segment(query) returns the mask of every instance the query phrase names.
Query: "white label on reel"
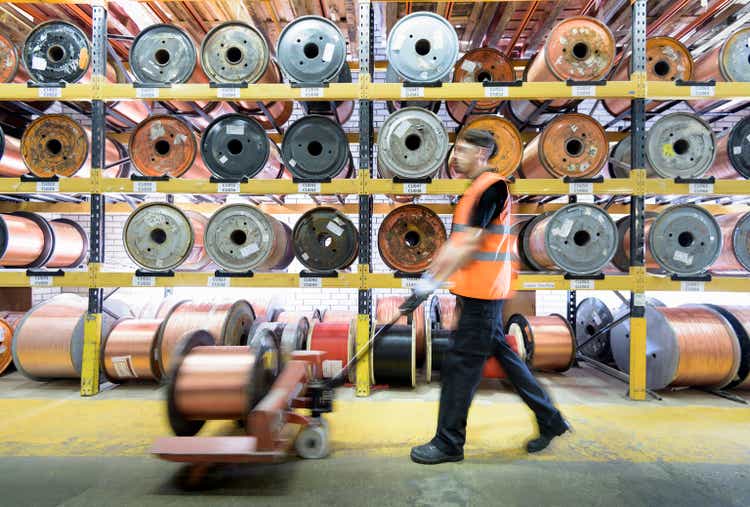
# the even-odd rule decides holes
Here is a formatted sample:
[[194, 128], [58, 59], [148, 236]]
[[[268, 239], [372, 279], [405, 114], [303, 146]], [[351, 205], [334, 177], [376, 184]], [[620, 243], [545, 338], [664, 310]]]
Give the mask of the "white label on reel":
[[226, 127], [226, 131], [227, 135], [240, 135], [240, 136], [245, 134], [245, 130], [244, 125], [240, 124], [241, 125], [227, 125]]
[[552, 234], [563, 237], [567, 237], [570, 233], [574, 224], [574, 221], [570, 219], [566, 219], [560, 227], [552, 229]]
[[490, 86], [484, 88], [485, 97], [494, 97], [492, 98], [501, 97], [509, 97], [509, 88], [502, 86]]
[[47, 60], [44, 58], [39, 57], [35, 56], [32, 56], [32, 60], [31, 67], [34, 70], [39, 70], [43, 71], [46, 70], [47, 66]]
[[136, 97], [143, 99], [154, 99], [159, 97], [159, 88], [142, 88], [138, 87], [140, 88], [136, 88]]
[[594, 190], [594, 185], [590, 182], [573, 182], [569, 184], [569, 194], [573, 195], [586, 194], [593, 194]]
[[738, 155], [742, 154], [743, 148], [742, 150], [742, 146], [734, 146], [733, 149], [733, 153], [734, 155]]
[[692, 265], [694, 260], [694, 256], [686, 252], [679, 250], [675, 250], [673, 255], [673, 259], [686, 265]]
[[59, 192], [59, 181], [39, 181], [36, 185], [36, 192]]
[[322, 278], [318, 277], [300, 277], [300, 281], [299, 284], [300, 288], [322, 288]]
[[321, 59], [323, 62], [327, 62], [331, 61], [335, 47], [335, 45], [331, 43], [326, 43]]
[[427, 191], [427, 184], [423, 183], [404, 183], [403, 186], [403, 192], [407, 194], [425, 194]]
[[402, 288], [409, 289], [415, 288], [420, 279], [418, 278], [402, 278]]
[[301, 89], [301, 98], [320, 98], [324, 96], [324, 89], [321, 87], [305, 87]]
[[424, 97], [424, 87], [402, 87], [401, 92], [401, 98], [409, 98]]
[[460, 68], [469, 73], [473, 73], [477, 65], [477, 63], [473, 61], [466, 59], [468, 60], [464, 60]]
[[570, 280], [570, 290], [591, 290], [595, 289], [595, 280], [585, 279], [583, 280]]
[[207, 286], [209, 287], [222, 288], [226, 288], [231, 286], [231, 279], [227, 277], [222, 277], [210, 276], [208, 279]]
[[555, 289], [555, 282], [523, 282], [523, 289], [529, 289], [533, 290], [540, 289]]
[[634, 293], [633, 296], [633, 302], [634, 306], [640, 306], [642, 307], [646, 305], [646, 297], [645, 293]]
[[133, 181], [133, 192], [138, 193], [153, 193], [157, 191], [157, 183], [153, 181]]
[[334, 377], [340, 373], [343, 367], [342, 361], [338, 360], [324, 360], [322, 363], [322, 376], [325, 378], [330, 378]]
[[118, 377], [123, 378], [137, 378], [137, 375], [132, 365], [132, 358], [129, 354], [128, 356], [115, 356], [111, 358], [112, 364]]
[[572, 86], [572, 97], [596, 97], [596, 87], [588, 85], [580, 85], [578, 86]]
[[332, 221], [326, 225], [326, 229], [330, 231], [332, 233], [339, 237], [343, 234], [344, 230], [342, 227]]
[[225, 164], [228, 160], [228, 157], [226, 155], [222, 155], [219, 159], [219, 161], [221, 164]]
[[260, 249], [258, 244], [256, 243], [252, 243], [248, 245], [247, 246], [240, 249], [240, 254], [244, 257], [250, 256], [251, 255], [259, 251]]
[[225, 88], [221, 87], [217, 89], [217, 98], [240, 98], [240, 88], [236, 87], [229, 87]]
[[711, 97], [715, 96], [715, 86], [699, 85], [696, 86], [691, 86], [690, 92], [692, 97]]
[[710, 194], [714, 192], [714, 183], [689, 183], [689, 192], [695, 194]]
[[31, 287], [53, 287], [53, 277], [44, 275], [44, 276], [33, 275], [29, 277], [29, 282]]
[[705, 292], [705, 282], [699, 281], [682, 281], [681, 284], [681, 291], [686, 292]]
[[411, 127], [411, 123], [408, 121], [402, 121], [393, 129], [393, 136], [394, 136], [402, 140]]
[[62, 88], [58, 87], [42, 87], [38, 89], [38, 96], [41, 98], [60, 98], [62, 95]]
[[156, 281], [155, 277], [151, 276], [142, 276], [134, 275], [132, 279], [132, 287], [153, 287], [156, 285]]
[[236, 193], [240, 192], [240, 183], [236, 182], [227, 182], [223, 183], [218, 183], [217, 189], [219, 193]]
[[321, 183], [298, 183], [298, 191], [301, 193], [321, 193]]

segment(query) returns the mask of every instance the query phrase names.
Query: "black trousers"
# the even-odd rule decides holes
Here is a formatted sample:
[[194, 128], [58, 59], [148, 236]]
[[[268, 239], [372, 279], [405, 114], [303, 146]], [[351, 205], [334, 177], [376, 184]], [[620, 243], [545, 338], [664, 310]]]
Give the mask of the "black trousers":
[[437, 431], [432, 443], [446, 453], [454, 454], [462, 452], [465, 441], [468, 412], [476, 390], [480, 382], [485, 360], [492, 355], [496, 357], [519, 395], [534, 413], [542, 434], [555, 435], [561, 432], [564, 427], [562, 416], [525, 364], [513, 351], [505, 341], [502, 326], [502, 311], [503, 301], [488, 301], [457, 296], [457, 308], [461, 313], [457, 329], [453, 332], [450, 346], [443, 359], [441, 371], [441, 392]]

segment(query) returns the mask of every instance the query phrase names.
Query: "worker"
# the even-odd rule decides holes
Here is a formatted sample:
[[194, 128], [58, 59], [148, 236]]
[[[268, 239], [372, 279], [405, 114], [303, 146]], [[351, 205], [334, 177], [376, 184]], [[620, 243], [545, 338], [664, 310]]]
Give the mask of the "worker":
[[484, 363], [489, 356], [495, 356], [523, 400], [535, 414], [540, 436], [526, 443], [527, 452], [538, 452], [547, 447], [553, 438], [569, 431], [570, 427], [524, 363], [513, 351], [504, 339], [502, 317], [503, 300], [511, 298], [516, 261], [512, 257], [512, 247], [515, 237], [510, 235], [511, 198], [506, 180], [487, 166], [497, 147], [491, 132], [472, 128], [464, 133], [454, 146], [449, 162], [451, 170], [474, 181], [456, 206], [450, 238], [438, 252], [427, 272], [418, 283], [402, 309], [408, 311], [414, 309], [446, 281], [457, 300], [457, 309], [460, 313], [457, 329], [452, 333], [450, 346], [443, 360], [440, 403], [436, 434], [429, 443], [412, 448], [411, 460], [423, 464], [462, 461], [468, 412], [474, 395], [480, 381]]

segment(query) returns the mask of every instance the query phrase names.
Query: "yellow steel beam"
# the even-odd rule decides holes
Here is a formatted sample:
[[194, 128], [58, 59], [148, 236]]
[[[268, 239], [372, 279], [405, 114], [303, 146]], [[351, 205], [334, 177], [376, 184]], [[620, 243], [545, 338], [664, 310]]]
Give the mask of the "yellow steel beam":
[[646, 181], [646, 193], [658, 195], [750, 195], [750, 180], [719, 180], [714, 183], [696, 183], [692, 184], [680, 183], [675, 183], [674, 180], [666, 179], [656, 179], [648, 178]]
[[711, 281], [703, 282], [673, 280], [667, 276], [650, 275], [646, 277], [645, 284], [646, 290], [653, 291], [706, 292], [750, 292], [750, 278], [746, 277], [714, 276]]
[[674, 82], [651, 81], [646, 82], [647, 91], [646, 94], [648, 99], [659, 100], [704, 100], [712, 98], [719, 99], [731, 99], [750, 100], [750, 82], [721, 82], [717, 83], [713, 86], [697, 85], [691, 86], [677, 86]]
[[[358, 361], [355, 368], [356, 380], [356, 395], [359, 397], [365, 397], [370, 395], [371, 365], [371, 358], [369, 353], [363, 352], [359, 357]], [[357, 320], [357, 331], [355, 343], [355, 351], [362, 351], [367, 350], [367, 344], [371, 337], [370, 322], [370, 315], [358, 315]]]
[[355, 179], [335, 179], [328, 183], [317, 184], [303, 183], [295, 183], [290, 180], [251, 180], [247, 183], [239, 184], [213, 183], [207, 180], [173, 179], [168, 181], [150, 182], [138, 182], [125, 178], [102, 179], [102, 193], [150, 193], [154, 192], [175, 194], [182, 193], [213, 194], [236, 193], [256, 195], [269, 194], [356, 194], [359, 190], [359, 182]]
[[108, 100], [142, 99], [149, 100], [253, 100], [257, 101], [284, 100], [357, 100], [360, 95], [360, 85], [356, 83], [331, 83], [324, 87], [306, 88], [295, 88], [288, 84], [254, 84], [244, 88], [211, 88], [208, 84], [187, 83], [172, 85], [166, 88], [139, 88], [129, 84], [106, 84], [101, 87], [101, 99]]
[[64, 87], [31, 87], [24, 83], [4, 83], [0, 85], [0, 101], [16, 100], [23, 101], [50, 100], [83, 101], [88, 101], [92, 99], [94, 95], [94, 88], [92, 84], [68, 84]]
[[0, 178], [0, 193], [88, 193], [92, 190], [90, 178], [77, 178], [62, 178], [58, 181], [23, 181], [19, 178]]
[[36, 275], [31, 277], [26, 274], [25, 270], [6, 270], [0, 272], [0, 287], [89, 287], [89, 275], [87, 271], [70, 271], [61, 276]]
[[641, 401], [646, 400], [646, 319], [643, 317], [630, 317], [630, 351], [629, 384], [629, 395], [631, 399]]
[[306, 288], [359, 288], [361, 276], [357, 273], [339, 273], [338, 277], [324, 278], [301, 278], [298, 273], [258, 273], [251, 277], [215, 277], [214, 273], [198, 272], [177, 272], [172, 276], [137, 276], [131, 272], [100, 272], [96, 278], [96, 287], [231, 287]]
[[82, 396], [93, 396], [99, 392], [100, 359], [101, 330], [102, 318], [101, 314], [86, 314], [84, 326], [84, 337], [81, 368], [81, 389], [80, 391]]

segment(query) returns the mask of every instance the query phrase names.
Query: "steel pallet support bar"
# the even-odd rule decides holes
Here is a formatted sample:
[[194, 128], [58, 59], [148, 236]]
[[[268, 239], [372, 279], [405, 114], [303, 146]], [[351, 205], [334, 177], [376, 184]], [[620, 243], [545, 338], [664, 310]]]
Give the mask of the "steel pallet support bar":
[[[104, 255], [104, 199], [100, 191], [99, 179], [101, 168], [105, 167], [105, 148], [104, 144], [105, 124], [105, 109], [103, 100], [92, 100], [92, 180], [95, 184], [91, 188], [89, 267], [93, 272], [91, 280], [96, 280], [96, 273]], [[88, 310], [85, 322], [81, 377], [81, 396], [92, 396], [98, 393], [100, 389], [99, 381], [100, 371], [99, 362], [101, 338], [102, 308], [102, 290], [90, 282], [88, 298]], [[92, 57], [94, 92], [93, 97], [100, 97], [100, 92], [96, 89], [101, 87], [104, 80], [106, 56], [106, 8], [96, 4], [93, 8], [92, 47]]]

